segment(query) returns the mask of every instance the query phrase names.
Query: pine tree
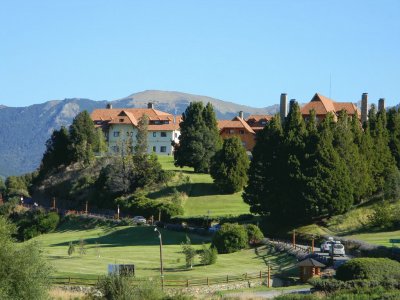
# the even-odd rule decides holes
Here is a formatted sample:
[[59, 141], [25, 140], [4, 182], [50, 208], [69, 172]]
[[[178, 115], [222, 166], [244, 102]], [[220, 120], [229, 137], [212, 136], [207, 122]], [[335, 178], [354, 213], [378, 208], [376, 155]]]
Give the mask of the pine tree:
[[66, 128], [62, 126], [59, 130], [54, 130], [51, 136], [46, 143], [46, 149], [44, 154], [42, 160], [40, 168], [40, 176], [42, 176], [50, 170], [58, 167], [62, 165], [66, 165], [70, 164], [71, 160], [71, 156], [68, 150], [70, 145], [69, 133]]
[[247, 171], [249, 167], [249, 159], [239, 137], [232, 137], [224, 140], [222, 149], [216, 153], [212, 160], [210, 172], [216, 186], [224, 193], [234, 193], [243, 189], [246, 184], [248, 179], [247, 175]]
[[[180, 128], [181, 134], [179, 138], [179, 145], [175, 145], [174, 157], [175, 161], [175, 165], [181, 167], [186, 166], [193, 167], [195, 172], [202, 172], [206, 173], [209, 171], [211, 158], [219, 147], [220, 143], [219, 136], [217, 136], [218, 130], [216, 126], [215, 114], [212, 108], [211, 104], [207, 104], [206, 109], [201, 102], [192, 102], [185, 111], [182, 116], [182, 121], [180, 124]], [[207, 125], [205, 120], [207, 120]]]
[[348, 169], [350, 175], [353, 192], [353, 195], [355, 203], [360, 203], [364, 197], [368, 194], [370, 184], [372, 179], [369, 172], [367, 163], [360, 154], [359, 149], [355, 140], [353, 129], [354, 125], [351, 118], [347, 114], [345, 111], [341, 111], [335, 124], [333, 134], [333, 145], [339, 156], [344, 162]]
[[397, 168], [400, 169], [400, 115], [399, 111], [394, 108], [393, 108], [388, 111], [387, 118], [387, 127], [389, 135], [389, 146], [392, 154], [396, 161]]
[[148, 129], [149, 119], [147, 115], [143, 115], [139, 122], [138, 122], [136, 138], [135, 155], [139, 156], [143, 156], [147, 154], [148, 146]]
[[281, 149], [283, 141], [283, 132], [280, 120], [279, 115], [275, 115], [262, 131], [257, 133], [256, 144], [253, 150], [253, 155], [248, 173], [248, 185], [244, 188], [243, 198], [246, 203], [250, 205], [250, 209], [252, 213], [256, 213], [262, 215], [267, 215], [278, 216], [281, 210], [280, 200], [282, 195], [280, 189], [281, 181], [284, 177], [284, 172], [281, 167], [285, 163], [282, 159], [282, 153]]
[[353, 203], [353, 192], [350, 180], [350, 175], [344, 161], [335, 150], [333, 146], [333, 132], [332, 134], [333, 116], [328, 114], [320, 126], [319, 139], [312, 168], [307, 173], [308, 177], [306, 181], [307, 183], [307, 188], [304, 194], [306, 201], [306, 210], [308, 217], [314, 216], [315, 217], [327, 214], [332, 215], [343, 213], [347, 211]]
[[71, 144], [70, 146], [72, 154], [72, 160], [75, 162], [80, 162], [84, 165], [88, 165], [94, 158], [93, 149], [98, 149], [98, 145], [99, 143], [95, 128], [92, 119], [87, 111], [83, 111], [76, 116], [73, 121], [69, 129], [70, 133], [70, 138]]

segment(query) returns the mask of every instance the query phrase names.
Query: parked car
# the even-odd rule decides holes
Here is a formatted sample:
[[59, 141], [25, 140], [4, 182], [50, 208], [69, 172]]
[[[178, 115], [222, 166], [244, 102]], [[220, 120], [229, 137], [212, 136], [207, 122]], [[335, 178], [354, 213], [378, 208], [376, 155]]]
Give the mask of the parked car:
[[214, 225], [209, 228], [208, 227], [208, 231], [211, 233], [214, 233], [218, 231], [219, 229], [220, 231], [221, 226], [220, 224], [216, 224]]
[[321, 247], [321, 252], [324, 253], [329, 253], [331, 249], [332, 245], [334, 242], [333, 238], [331, 237], [329, 237], [328, 240], [327, 240], [322, 243], [320, 249]]
[[133, 222], [137, 224], [146, 224], [147, 222], [147, 220], [142, 216], [137, 216], [133, 217]]
[[337, 241], [333, 243], [331, 248], [330, 253], [332, 256], [332, 250], [333, 252], [333, 256], [345, 256], [345, 250], [344, 245], [339, 241]]

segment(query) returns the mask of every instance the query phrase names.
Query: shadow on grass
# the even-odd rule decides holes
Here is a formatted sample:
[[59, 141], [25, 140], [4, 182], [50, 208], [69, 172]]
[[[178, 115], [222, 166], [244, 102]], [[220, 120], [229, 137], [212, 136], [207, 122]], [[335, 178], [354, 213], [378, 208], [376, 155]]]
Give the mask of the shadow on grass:
[[[117, 229], [96, 238], [92, 238], [84, 239], [85, 243], [91, 245], [96, 244], [96, 247], [110, 247], [133, 246], [154, 246], [159, 245], [158, 233], [154, 231], [154, 227], [150, 226], [141, 226], [139, 227], [127, 227], [119, 230]], [[186, 240], [186, 233], [182, 232], [169, 231], [163, 229], [159, 229], [162, 234], [162, 239], [163, 245], [178, 245]], [[208, 238], [197, 235], [189, 234], [192, 244], [201, 244], [208, 241]], [[63, 242], [62, 243], [52, 244], [49, 246], [68, 246], [70, 242], [78, 244], [80, 240], [79, 233], [77, 233], [76, 239]]]

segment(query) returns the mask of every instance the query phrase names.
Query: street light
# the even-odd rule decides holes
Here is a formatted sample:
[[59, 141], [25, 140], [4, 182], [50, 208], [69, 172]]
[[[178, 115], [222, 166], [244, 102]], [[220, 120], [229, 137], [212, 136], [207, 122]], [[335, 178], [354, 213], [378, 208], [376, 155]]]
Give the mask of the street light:
[[158, 232], [158, 236], [160, 241], [160, 269], [161, 279], [163, 279], [163, 266], [162, 249], [162, 236], [160, 231], [155, 227], [154, 230], [156, 232]]

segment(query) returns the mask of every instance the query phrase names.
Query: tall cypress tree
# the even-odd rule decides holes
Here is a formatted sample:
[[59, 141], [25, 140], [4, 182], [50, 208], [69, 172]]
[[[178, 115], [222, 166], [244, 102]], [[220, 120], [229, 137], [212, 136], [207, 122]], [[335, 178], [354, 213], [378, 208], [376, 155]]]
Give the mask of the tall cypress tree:
[[249, 165], [249, 159], [239, 137], [232, 137], [224, 140], [222, 149], [216, 152], [212, 160], [210, 172], [216, 186], [224, 193], [234, 193], [243, 189], [248, 180], [247, 173]]
[[308, 217], [315, 216], [320, 216], [325, 214], [332, 215], [345, 212], [350, 208], [353, 203], [353, 194], [351, 181], [349, 172], [344, 161], [335, 150], [333, 146], [333, 135], [332, 131], [333, 119], [333, 114], [328, 114], [320, 126], [319, 139], [314, 158], [314, 162], [312, 167], [308, 172], [305, 196], [306, 202], [306, 210]]
[[388, 111], [387, 118], [387, 127], [389, 135], [389, 146], [392, 154], [396, 161], [397, 168], [400, 169], [400, 115], [399, 111], [394, 108], [393, 108]]
[[283, 164], [282, 155], [283, 131], [280, 120], [279, 115], [275, 115], [267, 124], [262, 131], [257, 133], [256, 142], [252, 155], [253, 155], [248, 173], [248, 185], [244, 188], [243, 198], [246, 203], [250, 205], [251, 212], [263, 215], [269, 215], [274, 218], [279, 216], [281, 209], [281, 205], [280, 200], [282, 195], [280, 187], [282, 183], [281, 180], [285, 177], [284, 170], [281, 168]]
[[[205, 109], [202, 102], [192, 102], [185, 111], [182, 116], [182, 121], [180, 124], [180, 130], [181, 134], [179, 138], [179, 144], [175, 146], [174, 157], [175, 161], [175, 165], [181, 167], [186, 166], [193, 167], [195, 172], [203, 172], [207, 173], [209, 171], [211, 158], [220, 145], [220, 141], [216, 134], [218, 131], [216, 124], [215, 116], [211, 104], [208, 104]], [[205, 120], [207, 120], [207, 125]]]
[[72, 154], [72, 160], [75, 162], [81, 162], [85, 165], [88, 165], [94, 158], [93, 149], [97, 149], [99, 143], [95, 128], [92, 120], [88, 112], [85, 110], [77, 115], [74, 119], [69, 129], [70, 133], [70, 139], [71, 143], [70, 147]]
[[[355, 140], [353, 129], [354, 124], [345, 111], [341, 111], [335, 124], [333, 134], [333, 145], [339, 156], [345, 163], [345, 165], [348, 169], [350, 175], [353, 192], [354, 201], [359, 204], [368, 193], [369, 187], [372, 179], [369, 172], [367, 164], [360, 154], [359, 149]], [[359, 123], [357, 127], [360, 127]]]

